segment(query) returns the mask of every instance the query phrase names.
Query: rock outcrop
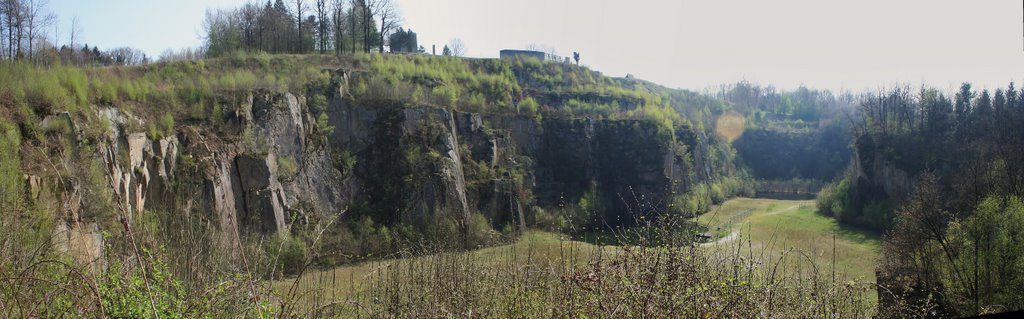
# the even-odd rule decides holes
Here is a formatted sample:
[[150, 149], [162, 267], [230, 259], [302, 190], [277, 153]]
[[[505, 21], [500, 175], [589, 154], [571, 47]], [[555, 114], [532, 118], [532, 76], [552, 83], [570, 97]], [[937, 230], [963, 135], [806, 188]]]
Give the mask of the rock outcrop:
[[[576, 203], [585, 192], [596, 186], [609, 210], [608, 219], [630, 220], [624, 215], [642, 209], [664, 209], [673, 196], [711, 178], [704, 133], [677, 126], [675, 133], [661, 131], [654, 123], [634, 120], [544, 119], [514, 115], [484, 115], [395, 102], [383, 105], [358, 105], [348, 96], [343, 83], [335, 90], [311, 93], [329, 96], [326, 110], [312, 110], [306, 103], [306, 96], [261, 90], [251, 93], [232, 109], [229, 105], [220, 124], [181, 122], [168, 137], [132, 131], [144, 126], [142, 120], [112, 108], [97, 108], [97, 114], [109, 128], [96, 148], [116, 201], [132, 218], [150, 212], [165, 214], [194, 214], [218, 228], [213, 240], [227, 246], [237, 245], [240, 234], [281, 232], [314, 219], [338, 214], [354, 207], [382, 222], [428, 221], [439, 213], [464, 219], [480, 213], [495, 226], [525, 227], [533, 206], [555, 207], [565, 203]], [[69, 126], [78, 131], [69, 116], [49, 116], [43, 126]], [[321, 111], [327, 114], [327, 123], [317, 123]], [[45, 183], [37, 178], [30, 185]]]

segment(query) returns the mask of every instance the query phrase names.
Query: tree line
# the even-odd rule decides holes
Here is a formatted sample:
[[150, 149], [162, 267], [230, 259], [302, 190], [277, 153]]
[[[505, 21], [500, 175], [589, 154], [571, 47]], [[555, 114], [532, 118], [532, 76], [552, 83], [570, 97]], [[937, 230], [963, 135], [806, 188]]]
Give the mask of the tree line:
[[0, 0], [0, 60], [21, 60], [47, 65], [59, 62], [67, 64], [82, 65], [132, 65], [149, 63], [151, 59], [140, 49], [129, 47], [120, 47], [101, 51], [98, 47], [78, 43], [82, 37], [82, 31], [77, 18], [73, 19], [69, 31], [68, 42], [58, 47], [54, 44], [59, 40], [55, 38], [51, 41], [49, 31], [57, 21], [57, 16], [48, 10], [48, 0]]
[[[975, 90], [970, 83], [963, 83], [955, 93], [947, 94], [932, 88], [911, 89], [907, 86], [889, 88], [862, 96], [858, 116], [853, 125], [855, 156], [859, 156], [860, 171], [872, 177], [866, 179], [855, 169], [827, 196], [819, 196], [819, 207], [844, 221], [877, 227], [886, 232], [883, 242], [879, 281], [889, 295], [883, 297], [883, 312], [896, 308], [942, 316], [968, 316], [986, 312], [1024, 309], [1024, 300], [1019, 293], [1024, 287], [1024, 170], [1024, 91], [1011, 83], [1005, 88]], [[910, 189], [896, 192], [888, 191], [880, 185], [898, 183], [893, 176], [875, 176], [871, 172], [877, 166], [889, 166], [906, 172], [913, 180]]]
[[208, 10], [203, 23], [203, 29], [206, 35], [206, 54], [211, 57], [220, 56], [239, 50], [275, 53], [328, 53], [385, 52], [386, 45], [393, 52], [420, 52], [423, 48], [418, 45], [415, 32], [401, 28], [401, 18], [393, 0], [292, 0], [287, 3], [283, 0], [268, 1], [264, 3], [248, 3], [232, 10]]
[[3, 49], [0, 56], [7, 60], [32, 57], [43, 47], [51, 46], [47, 41], [47, 31], [56, 21], [56, 16], [47, 11], [47, 0], [0, 0], [0, 45]]

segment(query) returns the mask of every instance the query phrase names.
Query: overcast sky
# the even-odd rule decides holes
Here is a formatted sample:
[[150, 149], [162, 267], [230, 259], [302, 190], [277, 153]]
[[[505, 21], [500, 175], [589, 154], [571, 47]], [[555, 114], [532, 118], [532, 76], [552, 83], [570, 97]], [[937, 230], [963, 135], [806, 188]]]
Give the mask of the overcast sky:
[[[462, 38], [471, 57], [496, 57], [502, 48], [522, 48], [534, 43], [550, 47], [566, 57], [579, 50], [582, 63], [611, 76], [623, 76], [627, 73], [672, 87], [698, 89], [744, 79], [789, 89], [803, 84], [815, 88], [863, 90], [897, 82], [917, 85], [924, 83], [947, 90], [962, 81], [970, 81], [981, 87], [1003, 87], [1010, 81], [1024, 79], [1024, 5], [1018, 0], [953, 1], [945, 0], [669, 0], [397, 0], [407, 27], [416, 31], [421, 44], [429, 49], [432, 43], [440, 47], [452, 38]], [[245, 0], [133, 0], [51, 0], [51, 6], [61, 19], [57, 29], [62, 43], [66, 41], [72, 15], [79, 17], [86, 41], [102, 48], [131, 45], [157, 56], [164, 49], [200, 45], [198, 26], [207, 7], [233, 8]]]

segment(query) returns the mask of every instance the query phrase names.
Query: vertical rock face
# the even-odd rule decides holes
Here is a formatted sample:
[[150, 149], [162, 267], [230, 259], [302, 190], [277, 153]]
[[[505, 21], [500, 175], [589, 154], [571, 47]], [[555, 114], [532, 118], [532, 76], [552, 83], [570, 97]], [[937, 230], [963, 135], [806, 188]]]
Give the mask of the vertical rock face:
[[[466, 185], [458, 136], [456, 130], [455, 120], [451, 112], [443, 109], [412, 108], [403, 110], [404, 118], [402, 127], [404, 136], [426, 135], [429, 152], [435, 152], [441, 155], [435, 166], [436, 172], [426, 186], [437, 188], [425, 190], [423, 198], [426, 202], [425, 208], [429, 210], [435, 210], [443, 208], [454, 209], [457, 215], [468, 216], [469, 212], [469, 207], [466, 194]], [[438, 125], [432, 133], [426, 127], [430, 125]]]
[[[98, 108], [98, 114], [111, 129], [98, 149], [117, 201], [134, 216], [148, 210], [166, 212], [193, 210], [208, 212], [225, 234], [220, 240], [226, 243], [233, 242], [238, 226], [266, 232], [276, 232], [286, 228], [293, 214], [322, 213], [327, 214], [341, 211], [346, 202], [341, 190], [341, 175], [332, 164], [330, 155], [324, 147], [309, 148], [311, 137], [306, 127], [310, 121], [299, 97], [289, 93], [278, 94], [261, 91], [255, 92], [224, 127], [225, 131], [237, 131], [241, 138], [236, 141], [225, 140], [220, 134], [203, 127], [180, 128], [179, 132], [187, 137], [183, 142], [176, 135], [152, 141], [145, 133], [130, 133], [125, 128], [129, 126], [141, 126], [141, 120], [124, 115], [114, 108]], [[178, 162], [182, 156], [197, 166], [181, 168]], [[288, 163], [287, 176], [282, 176], [280, 163]], [[51, 125], [62, 119], [58, 117], [47, 122]]]
[[914, 185], [912, 176], [878, 153], [871, 149], [864, 150], [855, 150], [853, 156], [853, 165], [856, 173], [855, 186], [863, 192], [867, 192], [873, 189], [883, 192], [892, 198], [898, 201], [906, 198], [912, 193]]
[[[176, 135], [156, 138], [129, 129], [142, 126], [142, 121], [112, 108], [97, 108], [99, 116], [111, 129], [97, 148], [116, 200], [134, 216], [149, 211], [166, 214], [198, 214], [220, 230], [212, 239], [224, 245], [235, 246], [240, 234], [252, 231], [270, 233], [288, 230], [293, 222], [304, 223], [312, 216], [322, 217], [340, 213], [355, 205], [381, 222], [429, 220], [440, 211], [464, 218], [480, 212], [496, 226], [510, 223], [523, 228], [531, 205], [556, 206], [564, 202], [575, 204], [594, 185], [615, 217], [639, 207], [664, 208], [673, 192], [681, 193], [710, 178], [706, 143], [700, 134], [678, 127], [675, 136], [659, 131], [656, 125], [645, 121], [576, 119], [539, 119], [514, 115], [486, 115], [458, 112], [439, 108], [402, 105], [368, 106], [349, 104], [342, 89], [332, 94], [325, 112], [333, 129], [328, 135], [305, 104], [305, 97], [287, 93], [253, 91], [220, 125], [187, 123], [175, 129]], [[71, 125], [70, 117], [50, 116], [43, 125]], [[47, 181], [37, 180], [29, 184], [38, 185]]]
[[275, 232], [285, 229], [285, 208], [289, 205], [285, 202], [281, 184], [277, 180], [278, 173], [277, 160], [273, 152], [263, 156], [242, 155], [235, 158], [235, 166], [240, 183], [242, 201], [245, 214], [238, 217], [247, 224], [254, 225], [264, 232]]

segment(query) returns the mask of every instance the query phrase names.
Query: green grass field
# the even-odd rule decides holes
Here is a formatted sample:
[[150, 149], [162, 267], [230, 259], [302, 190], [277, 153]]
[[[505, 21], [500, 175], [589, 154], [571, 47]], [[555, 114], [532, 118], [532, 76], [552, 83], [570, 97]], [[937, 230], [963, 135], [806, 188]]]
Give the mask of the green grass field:
[[[757, 260], [762, 266], [778, 269], [778, 274], [797, 282], [806, 282], [811, 274], [828, 281], [835, 275], [836, 283], [851, 283], [863, 288], [864, 299], [875, 300], [875, 292], [869, 285], [874, 282], [874, 269], [878, 258], [879, 240], [877, 235], [843, 227], [830, 218], [816, 214], [813, 200], [802, 201], [741, 198], [732, 200], [693, 220], [708, 227], [714, 237], [700, 249], [725, 257], [710, 259], [714, 262], [728, 261], [735, 256]], [[336, 300], [367, 300], [359, 295], [369, 291], [413, 285], [432, 285], [442, 278], [459, 278], [441, 274], [447, 271], [497, 272], [480, 278], [501, 281], [502, 276], [527, 273], [532, 269], [561, 273], [570, 266], [592, 265], [596, 259], [610, 257], [623, 252], [622, 248], [615, 246], [602, 246], [571, 240], [568, 236], [538, 231], [529, 231], [514, 243], [465, 252], [443, 253], [362, 263], [325, 270], [308, 270], [303, 276], [272, 282], [271, 289], [283, 300], [290, 300], [303, 308], [317, 308]], [[495, 290], [502, 285], [493, 283], [475, 283]], [[390, 280], [399, 280], [397, 285], [386, 284]], [[396, 271], [415, 276], [395, 275]], [[556, 281], [557, 276], [545, 277]]]
[[[870, 285], [875, 283], [874, 270], [879, 259], [880, 236], [874, 233], [841, 225], [835, 219], [817, 214], [814, 200], [778, 200], [770, 199], [739, 198], [728, 201], [693, 220], [708, 227], [713, 239], [702, 245], [711, 249], [739, 250], [741, 254], [749, 254], [765, 263], [772, 263], [784, 256], [786, 261], [778, 264], [791, 276], [803, 276], [815, 272], [828, 278], [834, 274], [838, 281], [847, 281]], [[876, 291], [871, 289], [864, 292], [875, 300]]]
[[[307, 292], [316, 291], [320, 298], [336, 299], [345, 298], [369, 289], [368, 284], [382, 276], [386, 276], [389, 268], [412, 264], [429, 264], [435, 259], [448, 261], [453, 260], [484, 266], [518, 266], [528, 265], [539, 268], [557, 267], [561, 263], [570, 263], [578, 265], [589, 263], [603, 254], [616, 252], [617, 247], [599, 246], [572, 240], [568, 236], [547, 232], [530, 230], [514, 243], [465, 252], [447, 253], [397, 259], [389, 259], [355, 264], [327, 270], [309, 270], [299, 278], [290, 278], [273, 282], [272, 287], [276, 296], [296, 295], [305, 303], [311, 303], [312, 296], [306, 296]], [[300, 280], [295, 293], [290, 292], [296, 280]]]

